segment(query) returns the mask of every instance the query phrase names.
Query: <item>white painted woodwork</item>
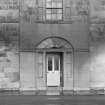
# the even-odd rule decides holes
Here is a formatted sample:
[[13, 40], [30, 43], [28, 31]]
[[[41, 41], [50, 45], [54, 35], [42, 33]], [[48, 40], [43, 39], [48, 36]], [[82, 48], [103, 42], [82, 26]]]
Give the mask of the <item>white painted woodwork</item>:
[[[60, 86], [60, 55], [52, 54], [48, 54], [47, 57], [47, 86]], [[55, 61], [56, 59], [58, 63], [56, 65], [56, 61]], [[49, 63], [50, 61], [51, 65]], [[56, 67], [57, 65], [57, 69]], [[50, 66], [50, 67], [49, 68], [49, 66]]]

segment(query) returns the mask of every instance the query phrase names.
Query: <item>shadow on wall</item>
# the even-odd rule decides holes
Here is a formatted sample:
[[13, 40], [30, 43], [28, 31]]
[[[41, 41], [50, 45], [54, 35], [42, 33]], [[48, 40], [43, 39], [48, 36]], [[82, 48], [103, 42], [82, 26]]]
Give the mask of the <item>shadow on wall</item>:
[[78, 67], [78, 77], [77, 75], [78, 81], [78, 86], [83, 88], [87, 88], [90, 87], [88, 88], [99, 89], [104, 89], [105, 85], [105, 43], [101, 43], [99, 41], [96, 45], [96, 43], [92, 46], [91, 44], [90, 51], [89, 55], [85, 54], [87, 53], [82, 54], [84, 53], [79, 54], [79, 58], [78, 61], [79, 59], [78, 64], [79, 62]]
[[1, 43], [3, 42], [0, 42], [0, 84], [0, 88], [5, 89], [18, 88], [19, 86], [19, 56], [15, 48], [10, 46], [6, 46], [2, 44]]
[[91, 87], [102, 88], [103, 87], [104, 89], [105, 85], [105, 43], [101, 43], [103, 44], [98, 44], [98, 46], [96, 45], [97, 46], [93, 46], [90, 48], [91, 54], [91, 61], [90, 72], [91, 76], [90, 74], [91, 78], [90, 77], [91, 81]]

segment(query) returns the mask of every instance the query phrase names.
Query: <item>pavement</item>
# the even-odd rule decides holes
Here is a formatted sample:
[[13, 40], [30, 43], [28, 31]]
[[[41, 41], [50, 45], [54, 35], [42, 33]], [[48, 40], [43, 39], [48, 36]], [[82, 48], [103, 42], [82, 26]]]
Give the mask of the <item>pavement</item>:
[[76, 96], [43, 96], [45, 95], [41, 96], [25, 95], [26, 96], [22, 95], [20, 96], [16, 95], [18, 96], [14, 95], [1, 95], [0, 98], [0, 105], [105, 105], [105, 95], [89, 95], [85, 96], [87, 95], [78, 96], [74, 95]]

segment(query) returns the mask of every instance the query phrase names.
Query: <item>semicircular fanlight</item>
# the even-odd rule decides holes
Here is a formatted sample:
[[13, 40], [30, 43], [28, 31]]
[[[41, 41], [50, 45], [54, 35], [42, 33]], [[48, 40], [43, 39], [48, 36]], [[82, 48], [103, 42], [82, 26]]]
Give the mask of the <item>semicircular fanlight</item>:
[[52, 48], [71, 48], [73, 47], [69, 44], [71, 43], [67, 43], [69, 42], [65, 40], [60, 38], [54, 37], [46, 39], [40, 43], [37, 47], [39, 49], [47, 48], [45, 49]]

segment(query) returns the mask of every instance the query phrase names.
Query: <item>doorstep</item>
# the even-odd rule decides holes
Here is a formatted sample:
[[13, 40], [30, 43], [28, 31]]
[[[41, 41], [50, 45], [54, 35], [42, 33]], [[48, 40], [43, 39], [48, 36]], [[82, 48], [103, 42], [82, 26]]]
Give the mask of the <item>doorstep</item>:
[[23, 91], [15, 90], [0, 90], [0, 95], [34, 95], [39, 96], [43, 95], [41, 96], [45, 95], [48, 96], [46, 95], [50, 96], [48, 95], [54, 96], [52, 95], [60, 96], [64, 96], [68, 95], [66, 96], [71, 95], [69, 96], [78, 95], [76, 96], [81, 95], [104, 95], [105, 93], [105, 91], [101, 90], [100, 91], [98, 90], [99, 91], [95, 90], [84, 91], [80, 91], [66, 90], [61, 91], [59, 90], [60, 91], [56, 90], [49, 90], [51, 91], [47, 90], [27, 90]]

